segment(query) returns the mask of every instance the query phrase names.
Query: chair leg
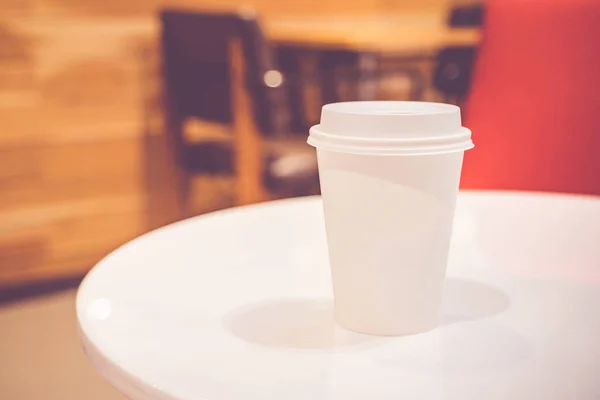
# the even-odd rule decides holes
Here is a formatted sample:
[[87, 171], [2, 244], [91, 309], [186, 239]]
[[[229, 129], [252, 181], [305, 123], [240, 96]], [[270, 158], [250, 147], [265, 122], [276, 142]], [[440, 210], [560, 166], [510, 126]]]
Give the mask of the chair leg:
[[377, 81], [376, 79], [378, 67], [378, 60], [376, 54], [367, 52], [358, 54], [357, 64], [357, 68], [359, 76], [357, 98], [362, 101], [369, 100], [375, 100], [377, 96]]
[[319, 82], [321, 93], [321, 103], [326, 104], [333, 103], [339, 100], [337, 89], [336, 71], [337, 67], [336, 61], [334, 56], [326, 53], [321, 56], [320, 61], [319, 72]]
[[305, 117], [306, 113], [303, 97], [304, 92], [303, 77], [300, 70], [300, 64], [303, 54], [298, 50], [291, 51], [287, 49], [281, 49], [278, 54], [280, 64], [285, 74], [290, 78], [287, 83], [287, 90], [289, 109], [290, 109], [292, 132], [307, 130], [308, 124]]
[[321, 103], [326, 104], [340, 101], [355, 100], [357, 96], [356, 95], [341, 97], [340, 88], [343, 84], [347, 87], [350, 83], [359, 87], [356, 83], [357, 79], [354, 75], [348, 80], [348, 70], [353, 71], [357, 71], [358, 56], [355, 52], [341, 51], [325, 51], [321, 53], [319, 63], [319, 84], [321, 92]]
[[146, 170], [148, 229], [154, 229], [190, 216], [191, 175], [181, 168], [166, 147], [163, 135], [156, 135], [147, 138], [146, 147]]
[[263, 156], [262, 139], [252, 117], [252, 102], [245, 84], [245, 66], [240, 40], [234, 40], [230, 45], [230, 63], [231, 85], [233, 104], [234, 158], [236, 179], [237, 201], [239, 205], [256, 203], [264, 200], [268, 197], [263, 184]]
[[409, 72], [409, 78], [411, 81], [411, 87], [409, 97], [410, 101], [419, 101], [423, 100], [424, 93], [425, 87], [425, 79], [421, 71], [417, 70], [414, 70]]
[[192, 180], [190, 174], [186, 171], [180, 169], [177, 177], [176, 200], [176, 205], [177, 213], [180, 219], [188, 218], [192, 216], [192, 211], [190, 205], [190, 199], [192, 191]]

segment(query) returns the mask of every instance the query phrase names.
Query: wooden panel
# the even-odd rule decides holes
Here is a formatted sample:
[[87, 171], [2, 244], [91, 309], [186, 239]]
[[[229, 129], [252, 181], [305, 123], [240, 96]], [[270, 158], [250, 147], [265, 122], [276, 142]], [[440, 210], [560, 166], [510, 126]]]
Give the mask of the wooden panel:
[[[132, 204], [130, 210], [121, 210], [109, 209], [81, 218], [66, 219], [59, 222], [52, 228], [52, 235], [49, 241], [49, 251], [55, 260], [67, 260], [75, 255], [86, 256], [110, 251], [141, 233], [144, 227], [144, 222], [139, 204]], [[97, 259], [92, 261], [96, 263]]]
[[[68, 110], [58, 111], [52, 114], [51, 109], [36, 108], [37, 96], [30, 96], [22, 95], [11, 97], [14, 103], [20, 102], [34, 104], [16, 104], [12, 107], [0, 107], [0, 150], [19, 149], [24, 147], [66, 145], [76, 143], [92, 143], [96, 141], [103, 141], [121, 139], [139, 139], [144, 133], [145, 124], [142, 119], [141, 110], [135, 110], [136, 118], [126, 119], [121, 120], [117, 118], [113, 120], [110, 107], [91, 109], [83, 109], [73, 113], [70, 119]], [[58, 120], [58, 115], [63, 115], [66, 120]]]
[[[337, 15], [343, 12], [349, 13], [364, 12], [379, 12], [389, 0], [334, 0], [330, 1], [308, 0], [290, 0], [286, 1], [268, 0], [255, 0], [249, 1], [235, 0], [105, 0], [101, 2], [94, 0], [39, 0], [38, 7], [44, 14], [54, 16], [150, 16], [157, 10], [165, 6], [181, 6], [226, 9], [251, 6], [263, 14], [270, 16], [307, 14], [332, 15]], [[401, 3], [417, 3], [417, 0], [396, 0]]]
[[143, 75], [146, 61], [143, 57], [144, 46], [151, 42], [156, 30], [151, 20], [139, 21], [54, 19], [27, 18], [15, 19], [5, 31], [5, 42], [18, 43], [12, 47], [24, 49], [24, 44], [34, 43], [19, 53], [15, 50], [6, 53], [10, 60], [0, 64], [0, 146], [12, 146], [89, 139], [101, 139], [104, 134], [114, 137], [125, 134], [136, 135], [142, 134], [145, 85], [156, 85], [147, 75]]
[[406, 12], [423, 11], [427, 12], [445, 9], [452, 0], [383, 0], [381, 3], [382, 10], [386, 10], [391, 13], [396, 12]]
[[458, 1], [479, 1], [477, 0], [332, 0], [328, 1], [316, 0], [290, 0], [286, 1], [266, 0], [254, 0], [250, 1], [238, 0], [165, 0], [160, 3], [166, 6], [173, 6], [194, 7], [206, 9], [237, 9], [245, 7], [251, 7], [258, 11], [264, 18], [313, 16], [320, 17], [337, 17], [345, 15], [387, 14], [394, 13], [421, 11], [429, 12], [447, 8], [448, 4]]
[[33, 12], [34, 8], [34, 0], [2, 0], [0, 3], [0, 16], [6, 17], [13, 17], [20, 16], [29, 15]]
[[61, 146], [36, 147], [0, 151], [0, 212], [21, 207], [101, 196], [134, 193], [138, 193], [143, 189], [141, 176], [142, 166], [142, 152], [139, 139], [126, 139]]
[[[101, 121], [113, 124], [140, 122], [142, 101], [140, 94], [142, 83], [140, 72], [141, 62], [129, 46], [127, 33], [108, 35], [108, 30], [100, 26], [97, 31], [84, 36], [77, 30], [62, 32], [53, 36], [47, 45], [37, 50], [38, 63], [36, 71], [39, 83], [39, 92], [42, 99], [41, 109], [38, 109], [39, 119], [44, 126], [51, 127], [55, 134], [67, 134], [75, 128], [92, 126]], [[93, 42], [94, 53], [90, 53], [89, 48]], [[100, 40], [96, 39], [97, 34], [104, 39]]]
[[35, 269], [44, 264], [48, 256], [46, 244], [41, 234], [32, 229], [27, 235], [23, 236], [16, 235], [16, 236], [5, 238], [0, 237], [0, 284], [5, 282], [4, 276], [17, 276], [21, 274]]
[[0, 92], [6, 92], [8, 91], [13, 92], [30, 91], [35, 89], [35, 75], [31, 63], [24, 61], [14, 61], [12, 62], [0, 62]]
[[[34, 64], [32, 57], [31, 50], [32, 44], [30, 38], [22, 35], [17, 32], [4, 22], [0, 20], [0, 109], [7, 107], [12, 107], [32, 104], [32, 96], [35, 96], [35, 87]], [[3, 119], [0, 115], [0, 140], [5, 134], [3, 127]]]
[[285, 16], [304, 16], [308, 15], [331, 16], [336, 16], [342, 14], [371, 13], [381, 12], [383, 4], [386, 0], [334, 0], [330, 1], [310, 0], [290, 0], [286, 1], [266, 0], [253, 0], [249, 2], [241, 0], [167, 0], [162, 3], [171, 6], [194, 7], [208, 9], [235, 9], [252, 7], [260, 13], [263, 17], [267, 18]]
[[11, 26], [4, 21], [0, 21], [0, 61], [4, 62], [7, 61], [30, 61], [31, 40], [27, 37], [21, 35], [13, 30]]
[[18, 0], [2, 0], [8, 2], [4, 9], [21, 13], [34, 9], [43, 15], [55, 17], [77, 17], [88, 16], [107, 17], [111, 16], [126, 17], [152, 16], [154, 12], [162, 7], [177, 5], [207, 8], [229, 9], [250, 6], [267, 16], [318, 15], [328, 15], [333, 16], [345, 13], [357, 13], [380, 12], [388, 10], [402, 10], [431, 9], [447, 2], [446, 0], [333, 0], [329, 1], [309, 0], [289, 0], [285, 1], [269, 0], [148, 0], [107, 0], [101, 1], [89, 0]]
[[[141, 137], [144, 132], [144, 84], [157, 84], [141, 74], [146, 66], [141, 50], [151, 42], [156, 30], [151, 19], [135, 20], [98, 19], [93, 9], [89, 19], [65, 18], [49, 8], [58, 10], [69, 2], [40, 0], [22, 7], [19, 11], [9, 14], [12, 18], [0, 20], [0, 283], [16, 283], [84, 272], [110, 250], [145, 231], [145, 205]], [[72, 2], [73, 8], [104, 5], [85, 1], [80, 3]], [[116, 8], [133, 2], [113, 2]], [[36, 12], [26, 13], [28, 6], [34, 7]], [[110, 0], [105, 9], [110, 13]]]
[[83, 273], [110, 250], [140, 234], [144, 228], [143, 198], [136, 196], [116, 196], [76, 202], [66, 202], [23, 209], [9, 213], [0, 214], [0, 250], [5, 250], [0, 258], [0, 284], [21, 282], [27, 280], [71, 275]]
[[159, 7], [162, 1], [158, 0], [105, 0], [101, 1], [93, 0], [39, 0], [39, 7], [45, 15], [56, 16], [96, 16], [100, 17], [113, 16], [125, 17], [138, 16], [151, 16]]

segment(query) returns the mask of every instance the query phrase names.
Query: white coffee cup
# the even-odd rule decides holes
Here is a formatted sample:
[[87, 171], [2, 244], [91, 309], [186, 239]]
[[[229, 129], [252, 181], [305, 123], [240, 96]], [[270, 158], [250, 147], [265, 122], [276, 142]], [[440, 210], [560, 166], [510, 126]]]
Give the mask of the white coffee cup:
[[401, 335], [426, 331], [436, 326], [447, 261], [452, 225], [464, 151], [473, 147], [470, 131], [461, 126], [460, 108], [449, 104], [418, 102], [375, 101], [328, 104], [322, 108], [321, 123], [311, 128], [308, 143], [317, 148], [318, 161], [335, 300], [336, 319], [341, 326], [354, 331], [377, 335]]

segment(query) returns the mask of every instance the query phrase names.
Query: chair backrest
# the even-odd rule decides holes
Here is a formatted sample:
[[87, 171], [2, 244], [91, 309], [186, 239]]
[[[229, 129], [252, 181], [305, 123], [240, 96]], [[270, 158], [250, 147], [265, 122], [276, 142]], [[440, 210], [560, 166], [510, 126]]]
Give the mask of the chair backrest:
[[458, 101], [462, 100], [469, 91], [472, 77], [473, 64], [477, 50], [473, 47], [450, 47], [442, 49], [438, 54], [436, 68], [434, 72], [433, 85], [436, 89], [447, 97], [452, 97]]
[[[436, 69], [434, 70], [433, 85], [436, 89], [448, 98], [453, 98], [454, 102], [459, 102], [465, 97], [469, 90], [472, 77], [473, 64], [476, 56], [476, 47], [450, 47], [442, 49], [438, 54]], [[448, 25], [454, 28], [477, 27], [481, 26], [483, 21], [484, 9], [483, 4], [469, 4], [454, 6], [450, 12], [448, 20]]]
[[476, 27], [481, 26], [483, 22], [484, 12], [484, 4], [466, 4], [464, 5], [458, 5], [452, 8], [449, 18], [448, 22], [449, 26], [454, 27]]
[[268, 134], [285, 128], [285, 94], [281, 85], [281, 76], [277, 68], [267, 41], [263, 37], [254, 13], [205, 12], [174, 10], [165, 10], [161, 12], [164, 89], [166, 96], [166, 111], [172, 123], [176, 124], [189, 117], [195, 117], [208, 121], [222, 123], [231, 123], [233, 118], [232, 85], [230, 80], [231, 42], [237, 38], [241, 43], [245, 67], [245, 84], [252, 102], [254, 120], [261, 132]]

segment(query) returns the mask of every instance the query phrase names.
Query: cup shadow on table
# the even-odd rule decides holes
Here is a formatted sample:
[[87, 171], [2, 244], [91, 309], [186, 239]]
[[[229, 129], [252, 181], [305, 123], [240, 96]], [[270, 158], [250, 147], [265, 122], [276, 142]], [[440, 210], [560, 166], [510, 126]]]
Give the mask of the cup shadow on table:
[[[335, 321], [333, 303], [331, 299], [311, 299], [291, 298], [254, 304], [237, 309], [230, 313], [224, 320], [225, 329], [246, 342], [269, 347], [308, 350], [324, 350], [341, 349], [351, 346], [357, 348], [372, 348], [392, 339], [388, 337], [380, 337], [355, 333], [339, 327]], [[492, 316], [506, 310], [510, 304], [508, 296], [498, 289], [484, 283], [449, 277], [445, 281], [439, 326], [449, 325], [463, 321], [470, 321]]]
[[493, 316], [506, 310], [510, 305], [510, 301], [508, 296], [498, 288], [492, 286], [487, 284], [475, 281], [452, 277], [447, 277], [444, 286], [440, 315], [439, 325], [448, 325], [459, 322], [475, 320]]

